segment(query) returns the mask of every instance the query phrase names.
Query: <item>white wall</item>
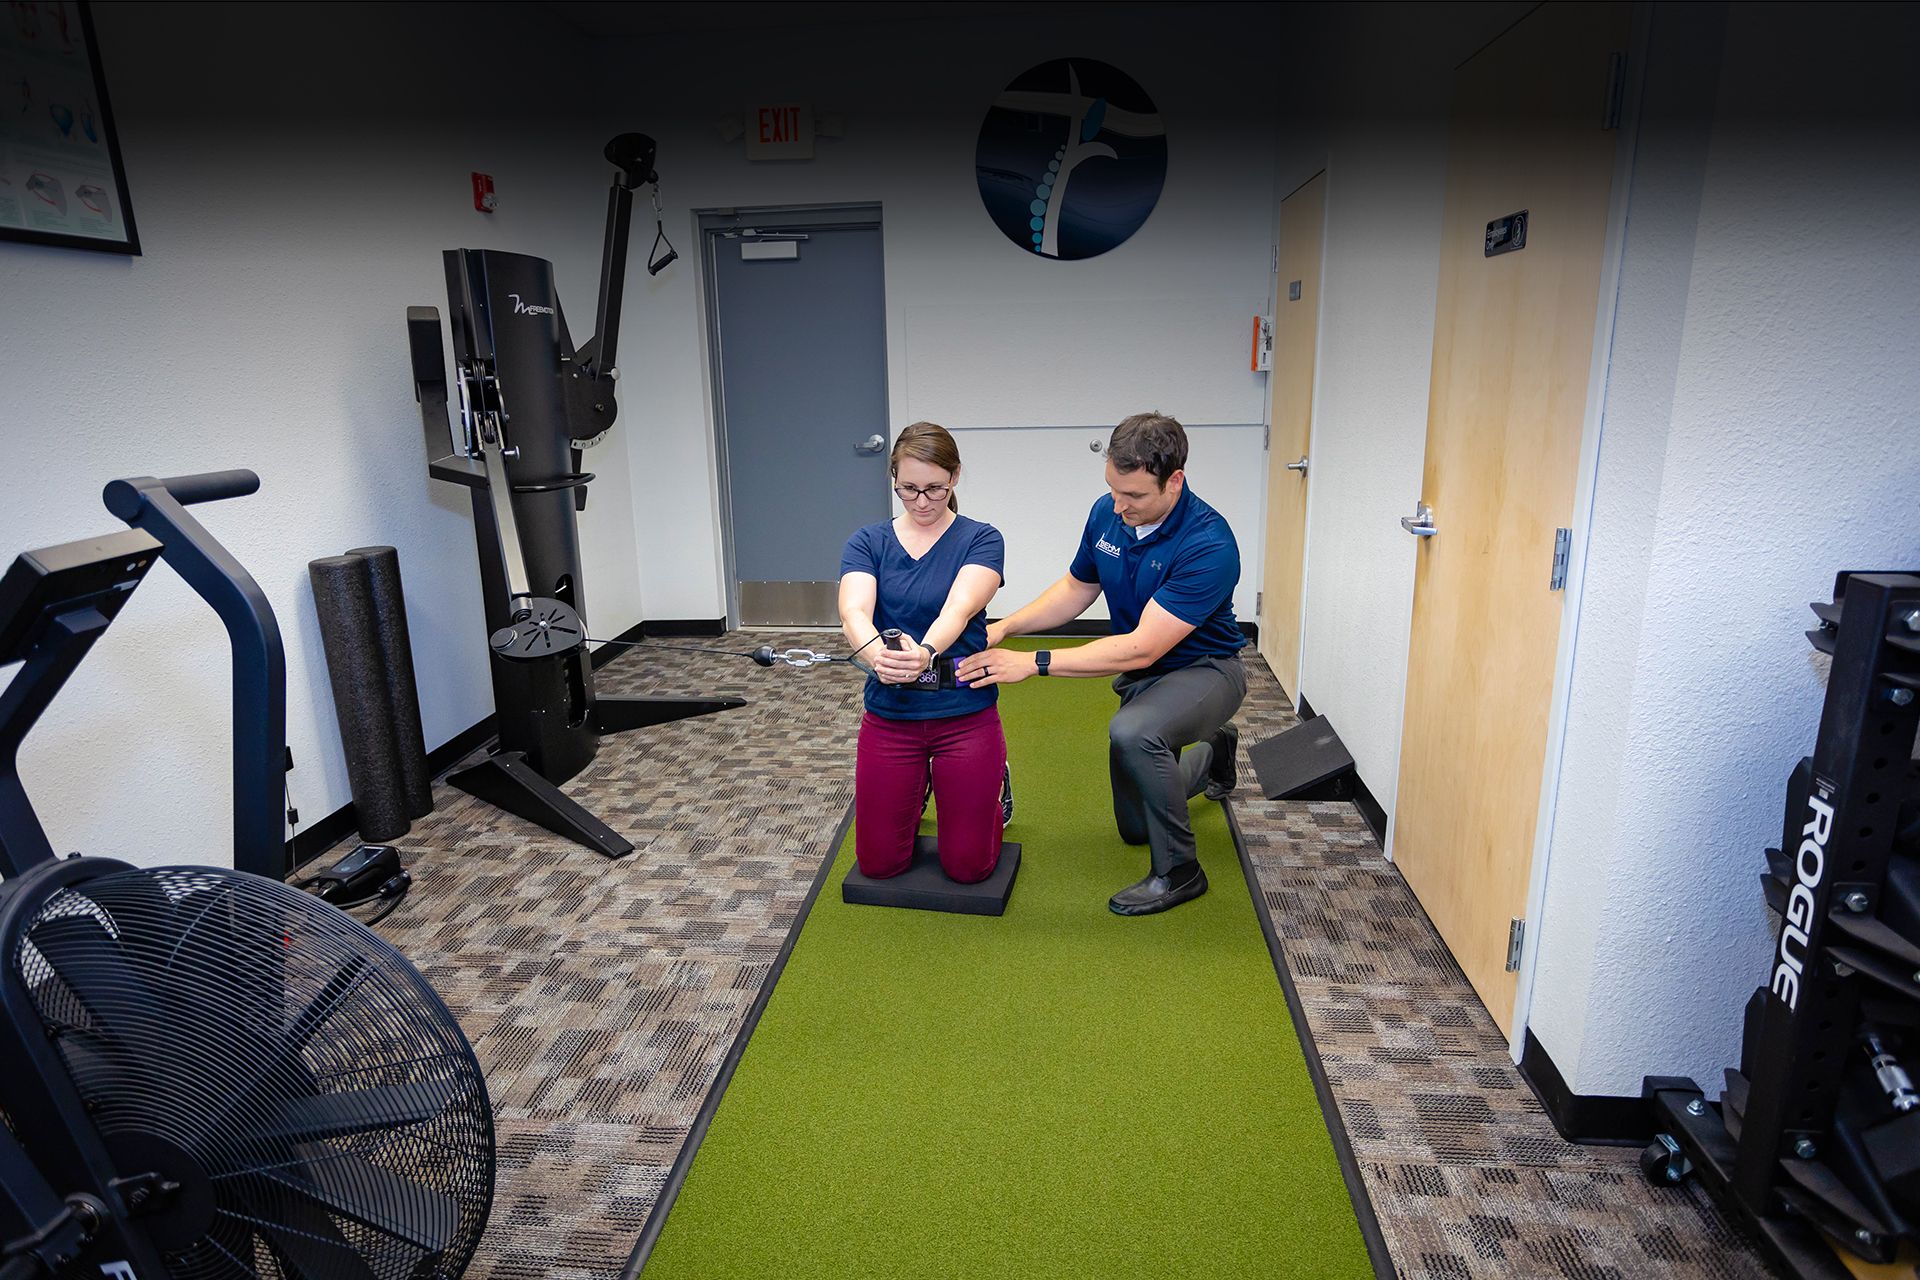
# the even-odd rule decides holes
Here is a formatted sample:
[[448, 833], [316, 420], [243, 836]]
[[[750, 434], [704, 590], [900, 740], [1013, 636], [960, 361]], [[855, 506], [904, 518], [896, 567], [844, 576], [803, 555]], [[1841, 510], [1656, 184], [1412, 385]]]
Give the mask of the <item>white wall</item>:
[[1351, 7], [1319, 34], [1329, 62], [1302, 108], [1318, 120], [1319, 148], [1295, 143], [1281, 155], [1281, 189], [1290, 190], [1323, 166], [1328, 173], [1320, 322], [1314, 394], [1300, 689], [1315, 712], [1326, 716], [1354, 757], [1357, 772], [1390, 817], [1395, 808], [1415, 563], [1415, 541], [1398, 524], [1421, 496], [1445, 168], [1445, 118], [1454, 65], [1527, 10], [1525, 4]]
[[1763, 847], [1779, 844], [1785, 778], [1814, 742], [1826, 668], [1806, 643], [1807, 601], [1828, 598], [1836, 569], [1920, 565], [1920, 358], [1920, 122], [1909, 87], [1920, 40], [1920, 12], [1910, 7], [1748, 6], [1727, 9], [1723, 64], [1714, 90], [1719, 10], [1669, 7], [1656, 10], [1644, 129], [1637, 153], [1567, 727], [1529, 1025], [1577, 1093], [1637, 1095], [1643, 1074], [1692, 1075], [1711, 1092], [1739, 1052], [1741, 1008], [1765, 974], [1771, 926], [1756, 883]]
[[[144, 255], [134, 258], [0, 242], [0, 557], [116, 528], [98, 495], [112, 477], [249, 467], [263, 478], [259, 495], [195, 510], [258, 579], [276, 610], [287, 648], [294, 797], [308, 822], [350, 800], [305, 563], [358, 545], [389, 542], [400, 550], [429, 748], [491, 711], [475, 551], [465, 492], [427, 481], [408, 362], [404, 307], [445, 304], [440, 250], [465, 244], [551, 256], [579, 339], [591, 328], [607, 177], [576, 64], [576, 40], [533, 9], [470, 7], [456, 23], [443, 10], [397, 6], [101, 6], [96, 19]], [[145, 584], [25, 746], [21, 769], [55, 846], [142, 861], [231, 862], [228, 641], [212, 613], [163, 567]], [[583, 525], [594, 625], [610, 636], [640, 619], [625, 449], [614, 445], [590, 456], [601, 478]], [[502, 207], [490, 218], [471, 209], [468, 172], [478, 168], [497, 177]]]
[[[716, 618], [725, 611], [707, 362], [702, 331], [692, 210], [784, 204], [879, 202], [883, 212], [891, 428], [924, 418], [961, 430], [966, 512], [1001, 526], [1008, 543], [1008, 583], [992, 610], [1008, 612], [1064, 572], [1090, 502], [1102, 491], [1102, 458], [1085, 447], [1127, 413], [1157, 407], [1195, 426], [1191, 482], [1236, 528], [1244, 563], [1235, 609], [1250, 620], [1259, 573], [1264, 376], [1247, 371], [1248, 327], [1267, 299], [1277, 85], [1272, 18], [1257, 11], [1144, 6], [1103, 10], [1099, 22], [1036, 8], [1030, 19], [922, 22], [608, 42], [601, 52], [607, 119], [656, 136], [669, 227], [683, 260], [652, 283], [637, 271], [622, 362], [650, 388], [644, 428], [628, 435], [637, 473], [652, 477], [637, 527], [641, 583], [650, 617]], [[1040, 261], [1007, 243], [983, 210], [974, 175], [975, 140], [989, 103], [1011, 77], [1033, 64], [1070, 54], [1110, 61], [1140, 82], [1162, 110], [1170, 140], [1167, 186], [1145, 227], [1115, 251], [1081, 262]], [[846, 136], [819, 140], [813, 161], [752, 164], [715, 126], [758, 102], [801, 101], [846, 118]]]

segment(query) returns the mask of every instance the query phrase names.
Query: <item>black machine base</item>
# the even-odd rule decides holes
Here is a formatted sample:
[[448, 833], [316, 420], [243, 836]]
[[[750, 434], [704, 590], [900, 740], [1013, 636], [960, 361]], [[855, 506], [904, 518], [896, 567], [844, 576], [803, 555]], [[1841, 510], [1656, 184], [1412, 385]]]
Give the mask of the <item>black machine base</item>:
[[999, 916], [1004, 913], [1019, 866], [1021, 845], [1003, 842], [997, 867], [987, 879], [973, 884], [960, 884], [948, 878], [940, 864], [935, 836], [916, 836], [913, 859], [907, 871], [880, 881], [863, 875], [855, 865], [842, 881], [842, 900], [851, 904], [901, 907], [966, 914]]
[[734, 696], [722, 696], [687, 698], [652, 696], [616, 696], [598, 695], [593, 701], [590, 716], [593, 729], [600, 734], [615, 733], [745, 706], [746, 699]]
[[[524, 751], [508, 749], [495, 751], [484, 762], [448, 776], [447, 781], [466, 793], [613, 859], [632, 853], [634, 846], [566, 795], [531, 763]], [[585, 748], [580, 764], [565, 774], [569, 777], [594, 756], [595, 735], [621, 732], [744, 706], [746, 699], [730, 696], [691, 698], [645, 696], [603, 696], [592, 699], [588, 713], [587, 735], [578, 735]]]
[[1353, 758], [1325, 717], [1318, 715], [1249, 748], [1248, 755], [1263, 794], [1271, 800], [1345, 800], [1355, 797], [1357, 777]]
[[1818, 1229], [1805, 1218], [1780, 1212], [1764, 1215], [1750, 1213], [1733, 1188], [1738, 1142], [1728, 1131], [1721, 1104], [1708, 1102], [1692, 1079], [1649, 1077], [1643, 1089], [1652, 1105], [1656, 1129], [1662, 1138], [1672, 1138], [1671, 1145], [1657, 1139], [1642, 1158], [1643, 1172], [1654, 1182], [1674, 1186], [1696, 1176], [1724, 1213], [1747, 1230], [1778, 1271], [1797, 1280], [1851, 1280], [1852, 1275]]
[[479, 764], [448, 776], [448, 782], [466, 793], [613, 859], [633, 852], [633, 846], [529, 766], [520, 752], [504, 751], [493, 754]]

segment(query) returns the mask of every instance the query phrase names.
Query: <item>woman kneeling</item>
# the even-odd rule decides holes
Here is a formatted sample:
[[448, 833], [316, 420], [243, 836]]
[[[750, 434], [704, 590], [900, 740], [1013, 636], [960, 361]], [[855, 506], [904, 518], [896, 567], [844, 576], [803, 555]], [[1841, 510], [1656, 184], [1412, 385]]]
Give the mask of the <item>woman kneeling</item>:
[[[855, 838], [858, 868], [871, 879], [895, 876], [909, 867], [930, 773], [937, 813], [939, 858], [947, 877], [966, 884], [986, 879], [997, 866], [1002, 836], [1001, 784], [1006, 762], [1005, 738], [996, 708], [997, 688], [920, 688], [938, 658], [956, 660], [986, 648], [985, 608], [1003, 581], [1004, 543], [994, 527], [959, 515], [954, 490], [961, 470], [957, 446], [945, 428], [923, 422], [906, 427], [894, 445], [889, 466], [904, 513], [892, 520], [862, 527], [848, 541], [842, 556], [839, 607], [846, 640], [871, 660], [875, 673], [866, 683], [856, 765]], [[897, 650], [877, 638], [888, 628], [901, 631]]]

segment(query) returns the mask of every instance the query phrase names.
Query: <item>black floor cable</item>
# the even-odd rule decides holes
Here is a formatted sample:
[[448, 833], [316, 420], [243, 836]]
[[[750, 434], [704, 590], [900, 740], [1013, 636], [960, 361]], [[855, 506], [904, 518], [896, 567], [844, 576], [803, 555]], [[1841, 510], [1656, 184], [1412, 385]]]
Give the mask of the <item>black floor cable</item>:
[[845, 656], [833, 655], [798, 647], [780, 651], [767, 644], [750, 651], [736, 651], [705, 647], [665, 644], [649, 641], [598, 640], [588, 636], [583, 642], [587, 644], [696, 653], [749, 659], [766, 668], [781, 663], [797, 667], [838, 663], [851, 665], [872, 675], [872, 668], [858, 659], [858, 653], [882, 637], [878, 634]]

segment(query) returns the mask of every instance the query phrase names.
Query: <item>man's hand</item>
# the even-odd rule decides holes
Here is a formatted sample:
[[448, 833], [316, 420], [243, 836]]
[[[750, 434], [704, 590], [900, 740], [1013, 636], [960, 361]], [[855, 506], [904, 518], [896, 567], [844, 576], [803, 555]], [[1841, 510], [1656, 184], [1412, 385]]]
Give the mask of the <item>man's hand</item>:
[[887, 649], [883, 640], [876, 648], [872, 664], [876, 675], [884, 684], [910, 684], [932, 666], [933, 654], [911, 637], [903, 634], [901, 638], [903, 648], [899, 650]]
[[991, 648], [969, 656], [960, 662], [956, 670], [957, 679], [975, 688], [1005, 684], [1015, 684], [1037, 674], [1037, 664], [1033, 653], [999, 648]]
[[1002, 619], [991, 622], [987, 625], [986, 634], [987, 644], [989, 648], [997, 647], [1004, 642], [1007, 637], [1006, 620]]

